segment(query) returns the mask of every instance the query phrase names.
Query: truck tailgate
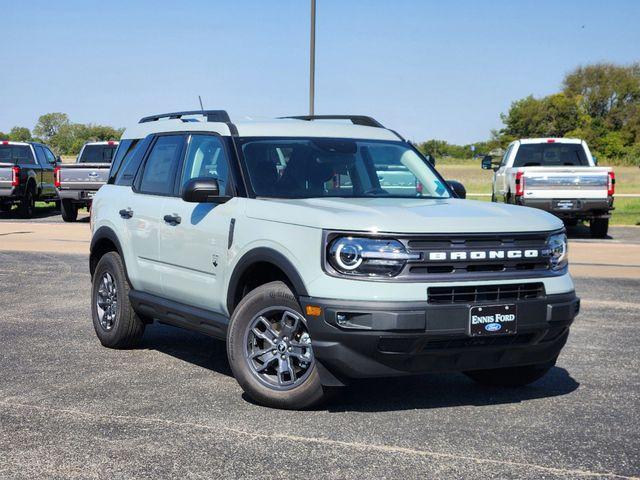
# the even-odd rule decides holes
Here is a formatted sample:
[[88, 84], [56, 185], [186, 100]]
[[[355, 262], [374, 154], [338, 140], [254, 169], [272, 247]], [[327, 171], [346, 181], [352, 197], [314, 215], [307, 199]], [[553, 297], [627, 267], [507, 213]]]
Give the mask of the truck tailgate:
[[11, 163], [0, 163], [0, 189], [12, 189], [12, 167], [15, 165]]
[[516, 170], [523, 171], [524, 181], [524, 198], [570, 198], [605, 199], [608, 195], [609, 175], [610, 169], [606, 167], [523, 167]]
[[110, 165], [102, 163], [79, 163], [81, 164], [60, 165], [59, 176], [60, 190], [67, 190], [97, 191], [100, 187], [106, 183], [110, 169]]

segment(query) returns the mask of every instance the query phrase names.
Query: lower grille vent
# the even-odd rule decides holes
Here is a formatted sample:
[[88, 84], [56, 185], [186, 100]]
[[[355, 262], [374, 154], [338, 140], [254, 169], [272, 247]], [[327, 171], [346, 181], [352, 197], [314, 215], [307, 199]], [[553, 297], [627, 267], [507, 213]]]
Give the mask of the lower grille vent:
[[428, 302], [434, 304], [443, 304], [474, 303], [492, 301], [510, 301], [532, 299], [543, 297], [545, 294], [543, 282], [527, 283], [494, 285], [442, 287], [432, 287], [428, 289]]

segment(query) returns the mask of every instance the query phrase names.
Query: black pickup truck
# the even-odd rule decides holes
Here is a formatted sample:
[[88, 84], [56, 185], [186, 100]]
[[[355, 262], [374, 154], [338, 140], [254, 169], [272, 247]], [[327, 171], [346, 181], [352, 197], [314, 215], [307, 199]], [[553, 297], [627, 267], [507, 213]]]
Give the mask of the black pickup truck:
[[17, 205], [18, 214], [24, 218], [31, 218], [34, 213], [36, 201], [58, 202], [58, 195], [54, 185], [54, 169], [59, 160], [46, 145], [34, 142], [16, 142], [4, 140], [0, 142], [0, 211], [6, 213], [11, 211], [14, 205]]

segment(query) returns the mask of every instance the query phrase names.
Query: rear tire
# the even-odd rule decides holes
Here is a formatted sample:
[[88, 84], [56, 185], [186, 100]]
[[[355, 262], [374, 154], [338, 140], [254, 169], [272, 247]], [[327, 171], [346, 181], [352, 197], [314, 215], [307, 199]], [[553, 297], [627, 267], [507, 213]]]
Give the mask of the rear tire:
[[288, 409], [305, 409], [319, 404], [325, 397], [325, 392], [321, 383], [315, 359], [312, 354], [311, 340], [306, 329], [306, 322], [301, 308], [291, 290], [282, 282], [277, 281], [260, 286], [245, 296], [236, 308], [231, 318], [227, 336], [227, 351], [231, 368], [236, 379], [246, 394], [258, 403], [270, 407]]
[[33, 189], [28, 186], [27, 190], [21, 200], [18, 209], [19, 216], [22, 218], [29, 219], [33, 217], [35, 210], [35, 198]]
[[78, 209], [77, 205], [74, 205], [72, 201], [67, 199], [61, 200], [60, 206], [62, 218], [65, 222], [76, 222], [78, 214]]
[[590, 220], [590, 233], [592, 238], [606, 238], [608, 233], [609, 222], [609, 218], [594, 218]]
[[555, 364], [555, 360], [552, 364], [534, 365], [482, 370], [463, 372], [470, 378], [481, 385], [497, 387], [521, 387], [532, 383], [543, 377]]
[[122, 259], [116, 252], [108, 252], [101, 257], [94, 272], [92, 280], [92, 299], [91, 303], [93, 324], [96, 334], [103, 346], [111, 348], [121, 349], [134, 347], [138, 344], [144, 332], [145, 323], [134, 311], [129, 298], [130, 287], [127, 280]]

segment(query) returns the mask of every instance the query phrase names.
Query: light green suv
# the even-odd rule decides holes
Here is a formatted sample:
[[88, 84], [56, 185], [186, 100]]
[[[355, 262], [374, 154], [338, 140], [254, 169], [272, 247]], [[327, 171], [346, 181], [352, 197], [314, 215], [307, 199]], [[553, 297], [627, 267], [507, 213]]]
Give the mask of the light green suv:
[[462, 371], [478, 382], [512, 387], [536, 381], [554, 365], [580, 307], [567, 268], [567, 244], [561, 220], [541, 210], [461, 199], [462, 185], [447, 183], [412, 145], [368, 116], [295, 117], [263, 122], [231, 122], [225, 111], [171, 112], [145, 118], [125, 131], [114, 158], [108, 182], [96, 193], [91, 214], [92, 313], [95, 330], [103, 345], [119, 349], [133, 346], [141, 339], [146, 325], [156, 321], [187, 328], [225, 340], [231, 369], [242, 388], [258, 403], [281, 408], [307, 408], [321, 401], [329, 388], [344, 385], [354, 378], [403, 375], [440, 371]]

